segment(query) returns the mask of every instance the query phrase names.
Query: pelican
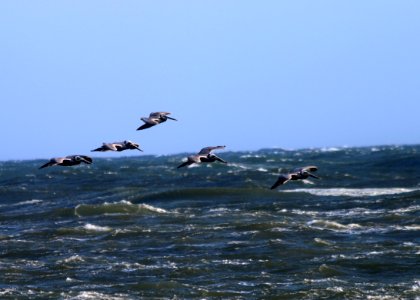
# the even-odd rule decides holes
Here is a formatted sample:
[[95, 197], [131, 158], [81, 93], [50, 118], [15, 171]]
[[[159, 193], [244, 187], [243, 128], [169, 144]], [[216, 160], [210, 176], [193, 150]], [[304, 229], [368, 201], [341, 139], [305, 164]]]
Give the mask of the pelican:
[[137, 129], [137, 130], [141, 130], [149, 128], [159, 124], [167, 121], [167, 119], [171, 119], [172, 120], [177, 121], [176, 119], [168, 116], [171, 113], [167, 112], [151, 112], [148, 118], [142, 117], [141, 120], [146, 124], [144, 124], [138, 128]]
[[187, 161], [178, 166], [177, 168], [179, 168], [196, 163], [196, 164], [203, 163], [208, 163], [212, 162], [219, 161], [223, 163], [228, 163], [211, 152], [217, 149], [223, 149], [227, 146], [215, 146], [213, 147], [206, 147], [200, 150], [200, 152], [195, 155], [194, 155], [187, 157]]
[[61, 166], [70, 166], [77, 165], [81, 163], [91, 164], [94, 161], [89, 156], [79, 155], [73, 155], [71, 156], [61, 157], [49, 159], [51, 160], [40, 167], [38, 168], [41, 169], [47, 167], [58, 165]]
[[287, 174], [281, 174], [277, 180], [271, 188], [272, 189], [274, 189], [279, 186], [291, 180], [295, 180], [304, 179], [310, 177], [318, 179], [320, 178], [310, 173], [311, 172], [316, 172], [318, 168], [315, 166], [305, 166], [307, 167], [298, 168]]
[[100, 147], [93, 150], [91, 150], [91, 152], [98, 151], [102, 152], [109, 151], [117, 151], [119, 152], [130, 149], [136, 149], [140, 151], [144, 151], [143, 150], [139, 148], [139, 144], [133, 142], [128, 140], [126, 140], [122, 142], [106, 143], [102, 143], [104, 144]]

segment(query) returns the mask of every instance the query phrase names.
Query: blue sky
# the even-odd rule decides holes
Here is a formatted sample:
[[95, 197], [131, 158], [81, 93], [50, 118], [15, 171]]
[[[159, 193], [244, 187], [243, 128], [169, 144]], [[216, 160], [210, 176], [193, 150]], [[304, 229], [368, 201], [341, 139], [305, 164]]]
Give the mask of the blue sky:
[[[171, 154], [181, 152], [195, 152], [205, 146], [226, 145], [228, 150], [255, 150], [266, 147], [297, 148], [376, 145], [383, 144], [418, 144], [420, 140], [420, 38], [420, 1], [311, 1], [32, 1], [0, 1], [0, 119], [2, 146], [0, 160], [46, 158], [74, 154], [87, 154], [102, 143], [129, 139], [139, 143], [147, 154]], [[143, 123], [139, 119], [153, 111], [169, 111], [179, 122], [168, 122], [141, 132], [135, 130]], [[95, 154], [104, 156], [139, 155], [134, 152]]]

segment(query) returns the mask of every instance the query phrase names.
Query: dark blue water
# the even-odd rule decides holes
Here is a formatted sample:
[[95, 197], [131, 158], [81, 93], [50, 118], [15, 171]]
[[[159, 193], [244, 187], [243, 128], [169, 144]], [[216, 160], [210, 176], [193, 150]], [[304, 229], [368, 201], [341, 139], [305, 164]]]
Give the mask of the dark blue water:
[[[254, 152], [219, 152], [220, 156], [228, 161], [228, 165], [218, 163], [176, 170], [185, 155], [163, 156], [145, 156], [107, 159], [94, 157], [94, 164], [71, 167], [54, 167], [38, 170], [45, 160], [0, 162], [0, 299], [173, 299], [406, 299], [420, 299], [420, 146], [383, 147], [288, 151], [271, 149]], [[275, 190], [269, 190], [280, 172], [304, 165], [317, 165], [320, 178], [289, 183]]]

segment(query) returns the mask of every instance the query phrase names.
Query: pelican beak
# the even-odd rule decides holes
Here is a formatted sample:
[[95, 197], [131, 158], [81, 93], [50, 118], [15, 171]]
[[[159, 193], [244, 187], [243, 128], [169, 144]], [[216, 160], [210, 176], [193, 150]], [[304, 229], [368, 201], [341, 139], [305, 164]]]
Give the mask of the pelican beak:
[[167, 116], [166, 115], [167, 118], [172, 120], [177, 121], [177, 119]]
[[320, 177], [314, 175], [310, 173], [309, 172], [309, 176], [317, 179], [320, 179]]
[[144, 151], [138, 147], [140, 146], [135, 146], [136, 149], [142, 152]]

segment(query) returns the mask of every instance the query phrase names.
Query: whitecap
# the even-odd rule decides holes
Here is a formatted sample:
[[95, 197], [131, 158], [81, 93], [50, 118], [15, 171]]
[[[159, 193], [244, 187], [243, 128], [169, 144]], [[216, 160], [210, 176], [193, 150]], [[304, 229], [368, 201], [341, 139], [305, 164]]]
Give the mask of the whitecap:
[[415, 280], [413, 286], [412, 284], [411, 290], [416, 292], [420, 291], [420, 280]]
[[162, 213], [168, 213], [168, 211], [164, 209], [150, 205], [146, 204], [139, 204], [139, 206], [140, 208], [148, 210], [153, 212]]
[[250, 168], [242, 164], [233, 163], [229, 163], [229, 166], [235, 167], [241, 169], [246, 170], [250, 169]]
[[283, 192], [303, 192], [308, 193], [319, 196], [342, 196], [357, 197], [378, 196], [398, 194], [407, 193], [420, 190], [419, 188], [336, 188], [314, 189], [307, 189], [303, 188], [301, 189], [287, 190], [283, 190]]
[[57, 261], [57, 263], [61, 264], [64, 263], [73, 263], [84, 262], [84, 260], [81, 256], [77, 255], [72, 255], [74, 256], [71, 256], [65, 259]]
[[343, 150], [341, 149], [343, 148], [333, 147], [326, 147], [319, 149], [321, 152], [335, 152]]
[[243, 155], [239, 157], [242, 158], [263, 158], [267, 157], [265, 155], [261, 155], [255, 154], [256, 155], [246, 154], [248, 155]]
[[37, 199], [31, 199], [33, 200], [22, 201], [24, 202], [19, 202], [15, 205], [21, 205], [32, 204], [39, 203], [43, 202], [43, 200]]
[[320, 238], [314, 238], [314, 240], [317, 244], [330, 246], [334, 244], [330, 242], [322, 239]]
[[78, 300], [86, 300], [93, 299], [112, 300], [122, 300], [127, 299], [126, 295], [121, 294], [109, 295], [103, 293], [91, 291], [82, 291], [76, 296], [69, 299]]
[[88, 223], [84, 226], [83, 227], [85, 230], [97, 232], [104, 232], [111, 231], [112, 229], [111, 227], [105, 226], [100, 226]]
[[12, 204], [8, 204], [0, 205], [0, 207], [7, 206], [17, 206], [33, 204], [39, 203], [43, 202], [43, 200], [37, 199], [30, 199], [32, 200], [27, 200], [19, 202]]
[[408, 225], [404, 226], [396, 226], [392, 228], [395, 228], [396, 230], [409, 231], [420, 231], [420, 225]]
[[391, 210], [390, 213], [404, 213], [415, 212], [419, 210], [420, 210], [420, 205], [415, 205], [411, 206], [403, 208]]
[[324, 229], [337, 230], [351, 230], [358, 229], [362, 228], [362, 226], [358, 224], [352, 223], [345, 225], [342, 224], [334, 221], [322, 220], [315, 220], [308, 222], [308, 226], [309, 225], [313, 227]]

